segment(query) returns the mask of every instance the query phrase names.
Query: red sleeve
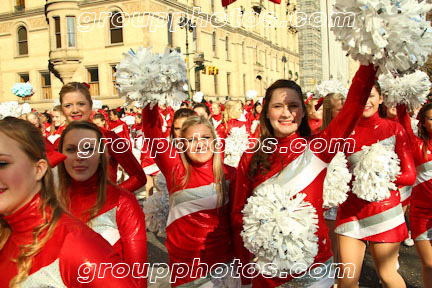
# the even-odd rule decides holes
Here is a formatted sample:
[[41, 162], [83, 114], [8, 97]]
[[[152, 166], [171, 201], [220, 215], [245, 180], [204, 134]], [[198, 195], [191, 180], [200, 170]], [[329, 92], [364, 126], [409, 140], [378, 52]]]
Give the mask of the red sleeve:
[[399, 123], [400, 123], [407, 133], [409, 139], [413, 146], [414, 145], [416, 144], [416, 139], [418, 138], [414, 133], [411, 126], [411, 119], [408, 113], [407, 109], [405, 105], [397, 105], [397, 114]]
[[[119, 184], [119, 186], [129, 191], [133, 192], [137, 190], [145, 185], [147, 180], [145, 175], [141, 166], [137, 160], [134, 156], [131, 149], [120, 149], [119, 142], [124, 142], [125, 140], [120, 138], [118, 135], [111, 131], [104, 129], [105, 130], [100, 129], [104, 132], [104, 137], [112, 140], [107, 142], [107, 148], [110, 156], [118, 163], [122, 166], [130, 178], [127, 180]], [[113, 144], [116, 143], [116, 147], [119, 147], [119, 149], [115, 148], [113, 150]], [[127, 147], [127, 144], [125, 142], [125, 146], [123, 147]]]
[[[233, 238], [235, 257], [240, 260], [242, 267], [250, 262], [251, 254], [244, 246], [242, 238], [240, 234], [243, 229], [243, 216], [242, 211], [247, 200], [252, 194], [252, 182], [248, 175], [250, 159], [252, 156], [252, 154], [244, 153], [240, 161], [237, 169], [236, 182], [235, 188], [232, 197], [231, 223], [233, 232]], [[246, 278], [241, 275], [243, 285], [251, 283], [251, 279]]]
[[138, 287], [132, 277], [130, 273], [121, 278], [111, 269], [117, 264], [122, 262], [111, 246], [97, 233], [86, 227], [90, 230], [85, 229], [68, 234], [64, 240], [63, 247], [60, 253], [59, 262], [60, 272], [64, 282], [69, 287], [132, 287]]
[[[317, 137], [326, 139], [328, 144], [332, 138], [346, 138], [351, 134], [363, 112], [365, 104], [370, 95], [371, 90], [375, 82], [375, 78], [376, 70], [372, 64], [368, 66], [361, 65], [353, 79], [345, 102], [342, 109], [338, 114], [331, 122], [327, 128], [317, 135]], [[333, 157], [335, 153], [329, 153], [327, 150], [326, 153], [319, 153], [330, 161]]]
[[[162, 124], [158, 105], [155, 105], [151, 110], [148, 104], [142, 111], [142, 122], [144, 134], [149, 140], [150, 157], [155, 159], [156, 164], [167, 179], [167, 183], [172, 183], [173, 172], [183, 166], [178, 153], [169, 140], [166, 139], [162, 131]], [[175, 172], [178, 176], [178, 171]]]
[[[146, 233], [145, 216], [134, 195], [129, 192], [125, 191], [120, 194], [116, 217], [119, 229], [124, 261], [133, 267], [134, 263], [141, 263], [139, 264], [147, 263], [147, 246]], [[142, 274], [143, 278], [135, 278], [139, 287], [147, 287], [147, 280], [145, 277], [148, 272], [144, 270]]]
[[409, 186], [414, 184], [416, 177], [416, 171], [412, 153], [411, 144], [408, 138], [407, 134], [401, 125], [397, 123], [396, 134], [395, 132], [396, 138], [396, 142], [395, 151], [398, 156], [400, 160], [400, 164], [401, 172], [397, 179], [396, 178], [395, 184], [405, 186]]

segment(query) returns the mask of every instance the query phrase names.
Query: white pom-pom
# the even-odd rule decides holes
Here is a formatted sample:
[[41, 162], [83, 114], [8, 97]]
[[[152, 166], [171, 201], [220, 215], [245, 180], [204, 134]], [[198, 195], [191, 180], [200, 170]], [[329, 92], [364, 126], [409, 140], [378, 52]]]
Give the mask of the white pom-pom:
[[[416, 0], [401, 0], [396, 2], [389, 0], [337, 0], [335, 4], [331, 28], [334, 32], [337, 40], [342, 42], [342, 48], [355, 60], [359, 60], [361, 64], [373, 63], [384, 74], [397, 71], [404, 72], [414, 67], [424, 65], [432, 51], [432, 33], [427, 31], [431, 24], [419, 15], [425, 15], [432, 7], [431, 3], [427, 5], [426, 1], [420, 2]], [[351, 18], [348, 24], [345, 19], [349, 14]]]
[[22, 107], [15, 101], [8, 101], [10, 102], [6, 102], [0, 103], [0, 120], [5, 118], [9, 116], [19, 118], [22, 113]]
[[135, 124], [135, 117], [131, 115], [128, 115], [120, 119], [128, 125], [130, 126]]
[[327, 173], [325, 177], [323, 189], [323, 208], [329, 208], [336, 207], [345, 201], [348, 197], [349, 185], [348, 185], [351, 180], [352, 176], [347, 166], [347, 160], [344, 153], [339, 151], [332, 160], [329, 164], [327, 169]]
[[92, 100], [93, 104], [93, 108], [92, 106], [93, 110], [103, 109], [102, 108], [102, 101], [100, 100]]
[[355, 176], [355, 180], [353, 181], [352, 190], [355, 195], [361, 199], [371, 202], [376, 202], [390, 198], [390, 191], [397, 189], [397, 186], [391, 182], [395, 181], [400, 172], [399, 160], [398, 156], [394, 151], [394, 145], [387, 146], [380, 143], [376, 143], [370, 146], [363, 146], [360, 157], [353, 170], [353, 175]]
[[258, 120], [253, 120], [252, 124], [251, 125], [251, 132], [252, 134], [255, 133], [255, 132], [257, 128], [260, 123], [260, 121]]
[[328, 81], [324, 81], [320, 84], [315, 87], [316, 92], [321, 96], [319, 97], [324, 97], [331, 93], [339, 93], [346, 97], [348, 92], [348, 89], [343, 86], [342, 83], [336, 80], [326, 80]]
[[53, 106], [51, 107], [55, 108], [56, 106], [60, 106], [61, 105], [60, 100], [61, 99], [56, 98], [58, 99], [54, 99], [53, 104]]
[[246, 93], [246, 100], [251, 100], [255, 99], [256, 96], [257, 98], [258, 92], [255, 90], [248, 90]]
[[199, 91], [200, 92], [195, 93], [192, 98], [195, 103], [201, 103], [203, 99], [203, 92]]
[[184, 84], [187, 80], [185, 60], [182, 55], [175, 51], [170, 52], [168, 48], [163, 55], [155, 54], [151, 53], [151, 48], [145, 48], [139, 47], [136, 53], [131, 50], [129, 53], [124, 53], [125, 58], [116, 67], [117, 69], [115, 75], [120, 96], [125, 96], [128, 103], [134, 101], [138, 101], [142, 103], [144, 107], [150, 104], [151, 109], [157, 103], [160, 105], [166, 105], [171, 107], [180, 105], [186, 98], [183, 88]]
[[239, 127], [233, 127], [231, 130], [229, 135], [225, 139], [225, 147], [224, 162], [225, 164], [236, 168], [238, 165], [243, 152], [247, 150], [249, 141], [248, 138], [248, 133], [244, 124], [243, 126]]
[[276, 264], [279, 271], [286, 271], [291, 269], [295, 265], [303, 264], [307, 267], [314, 263], [314, 259], [318, 252], [318, 238], [315, 234], [318, 227], [318, 219], [315, 208], [308, 202], [304, 200], [307, 194], [290, 191], [284, 191], [281, 186], [276, 184], [272, 185], [265, 185], [255, 191], [254, 195], [249, 197], [248, 201], [243, 210], [243, 230], [241, 233], [245, 247], [258, 258], [258, 264], [262, 270], [265, 263], [272, 263]]
[[162, 173], [159, 173], [156, 177], [155, 182], [155, 186], [157, 191], [146, 200], [143, 205], [143, 209], [145, 216], [146, 226], [149, 231], [154, 232], [159, 234], [157, 235], [165, 235], [166, 223], [167, 223], [169, 208], [169, 195], [167, 187], [166, 180]]
[[31, 108], [30, 104], [28, 103], [23, 103], [21, 106], [21, 113], [24, 114], [30, 113], [32, 111]]
[[426, 102], [427, 95], [430, 93], [431, 83], [428, 75], [422, 71], [418, 70], [413, 73], [398, 77], [394, 77], [390, 74], [380, 75], [379, 80], [378, 79], [384, 98], [384, 102], [387, 107], [395, 106], [398, 104], [402, 104], [407, 105], [408, 109], [413, 110], [419, 107]]

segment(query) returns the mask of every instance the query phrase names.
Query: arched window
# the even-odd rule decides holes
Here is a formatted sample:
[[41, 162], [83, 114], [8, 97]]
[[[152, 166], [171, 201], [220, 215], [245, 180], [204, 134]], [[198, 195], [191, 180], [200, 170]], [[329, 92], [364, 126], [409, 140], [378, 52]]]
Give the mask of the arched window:
[[124, 19], [122, 13], [115, 11], [116, 12], [112, 12], [112, 14], [110, 18], [110, 43], [112, 44], [123, 43], [123, 32], [122, 23]]
[[216, 55], [216, 32], [213, 32], [212, 37], [212, 46], [213, 54]]
[[230, 59], [229, 54], [229, 38], [227, 35], [225, 41], [226, 58], [228, 60]]
[[18, 47], [18, 55], [28, 55], [28, 47], [27, 30], [24, 26], [20, 26], [17, 31]]
[[242, 41], [242, 60], [244, 64], [246, 59], [245, 56], [245, 43], [246, 42]]

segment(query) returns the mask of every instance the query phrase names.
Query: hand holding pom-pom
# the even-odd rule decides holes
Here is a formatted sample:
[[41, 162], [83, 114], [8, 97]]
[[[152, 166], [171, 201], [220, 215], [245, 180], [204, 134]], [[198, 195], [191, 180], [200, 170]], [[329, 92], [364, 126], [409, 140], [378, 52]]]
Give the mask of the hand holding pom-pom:
[[255, 99], [256, 96], [257, 98], [258, 92], [255, 90], [248, 90], [246, 93], [246, 100], [250, 101], [251, 100]]
[[347, 161], [345, 157], [345, 154], [339, 151], [330, 163], [327, 169], [327, 173], [325, 177], [323, 188], [323, 208], [329, 208], [336, 207], [345, 201], [348, 197], [349, 185], [348, 185], [351, 180], [352, 176], [347, 167]]

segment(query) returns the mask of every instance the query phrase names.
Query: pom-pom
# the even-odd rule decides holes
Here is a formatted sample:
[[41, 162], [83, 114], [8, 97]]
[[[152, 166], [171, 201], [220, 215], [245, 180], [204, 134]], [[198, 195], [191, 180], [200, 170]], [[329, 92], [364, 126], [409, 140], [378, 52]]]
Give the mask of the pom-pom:
[[5, 118], [9, 116], [19, 118], [22, 113], [22, 107], [15, 101], [8, 101], [10, 102], [6, 102], [0, 103], [0, 120]]
[[253, 120], [252, 124], [251, 125], [251, 132], [252, 134], [255, 133], [255, 132], [257, 128], [260, 123], [260, 121], [258, 120]]
[[135, 101], [134, 106], [134, 107], [138, 108], [142, 108], [142, 103], [141, 103], [137, 101]]
[[224, 162], [225, 164], [236, 168], [238, 165], [243, 152], [247, 150], [249, 141], [248, 138], [248, 133], [244, 124], [243, 126], [239, 127], [233, 127], [230, 132], [228, 136], [225, 140], [225, 151]]
[[343, 86], [342, 83], [336, 80], [326, 80], [328, 81], [324, 81], [320, 84], [315, 87], [316, 92], [322, 97], [324, 97], [331, 93], [337, 93], [341, 94], [345, 97], [347, 96], [348, 90], [348, 89]]
[[428, 75], [422, 71], [418, 70], [413, 73], [398, 77], [394, 77], [390, 74], [380, 75], [379, 82], [384, 98], [384, 102], [387, 107], [395, 106], [398, 104], [405, 104], [411, 111], [416, 109], [426, 102], [427, 95], [430, 93], [431, 83]]
[[315, 208], [308, 202], [304, 200], [307, 194], [290, 191], [284, 191], [282, 187], [276, 184], [271, 185], [265, 185], [255, 191], [254, 195], [249, 197], [248, 201], [243, 210], [243, 230], [241, 233], [245, 247], [258, 258], [258, 263], [262, 270], [265, 263], [272, 263], [276, 264], [279, 271], [286, 271], [291, 269], [295, 265], [301, 263], [308, 267], [314, 263], [314, 258], [318, 252], [318, 238], [315, 234], [318, 227], [318, 219]]
[[361, 199], [371, 202], [376, 202], [390, 198], [390, 191], [398, 189], [394, 182], [400, 172], [399, 160], [398, 156], [394, 151], [394, 145], [384, 145], [380, 143], [376, 143], [370, 146], [363, 146], [361, 154], [358, 163], [354, 166], [353, 172], [355, 179], [352, 186], [352, 190], [355, 195]]
[[255, 99], [256, 96], [257, 98], [258, 92], [255, 90], [248, 90], [246, 93], [246, 100], [250, 100], [248, 101]]
[[166, 225], [168, 217], [169, 207], [169, 195], [167, 187], [166, 180], [162, 173], [159, 173], [156, 177], [155, 182], [155, 186], [157, 191], [146, 200], [143, 205], [143, 209], [145, 216], [145, 220], [147, 229], [152, 232], [157, 233], [161, 236], [165, 234]]
[[93, 105], [92, 109], [95, 110], [103, 109], [102, 108], [102, 101], [100, 100], [92, 100], [93, 104]]
[[24, 83], [16, 83], [12, 88], [12, 90], [13, 94], [19, 97], [27, 97], [32, 96], [35, 92], [35, 88], [28, 82]]
[[120, 96], [126, 97], [126, 102], [138, 101], [142, 103], [144, 107], [150, 104], [151, 109], [157, 103], [160, 105], [166, 105], [171, 107], [178, 106], [187, 98], [184, 92], [183, 86], [187, 80], [185, 60], [182, 55], [175, 51], [170, 52], [168, 48], [163, 55], [155, 54], [151, 53], [151, 48], [144, 48], [140, 47], [135, 54], [132, 50], [128, 53], [124, 53], [125, 58], [116, 67], [117, 69], [115, 75], [118, 89]]
[[[432, 33], [427, 31], [431, 24], [419, 15], [424, 15], [432, 8], [431, 4], [414, 0], [401, 0], [395, 2], [391, 0], [337, 0], [334, 6], [332, 29], [336, 36], [336, 40], [341, 41], [343, 49], [355, 60], [359, 60], [361, 64], [373, 63], [375, 66], [379, 66], [379, 71], [383, 74], [391, 72], [404, 72], [414, 67], [422, 66], [427, 60], [429, 55], [432, 51]], [[348, 23], [344, 22], [347, 15], [351, 18]], [[338, 23], [340, 19], [342, 23]]]
[[347, 167], [347, 160], [344, 153], [339, 151], [332, 160], [329, 165], [327, 169], [327, 173], [325, 177], [323, 189], [323, 208], [329, 208], [336, 207], [345, 201], [348, 197], [349, 185], [348, 185], [351, 180], [352, 176]]
[[32, 112], [31, 107], [29, 103], [23, 103], [21, 106], [21, 114], [26, 114], [31, 112], [31, 110]]
[[199, 91], [200, 92], [195, 93], [192, 98], [192, 100], [196, 103], [201, 103], [203, 99], [203, 92]]
[[135, 123], [135, 117], [131, 115], [128, 115], [120, 119], [124, 122], [129, 126], [136, 124]]
[[54, 98], [53, 105], [53, 110], [56, 106], [60, 106], [61, 105], [60, 100], [59, 98], [55, 99]]

